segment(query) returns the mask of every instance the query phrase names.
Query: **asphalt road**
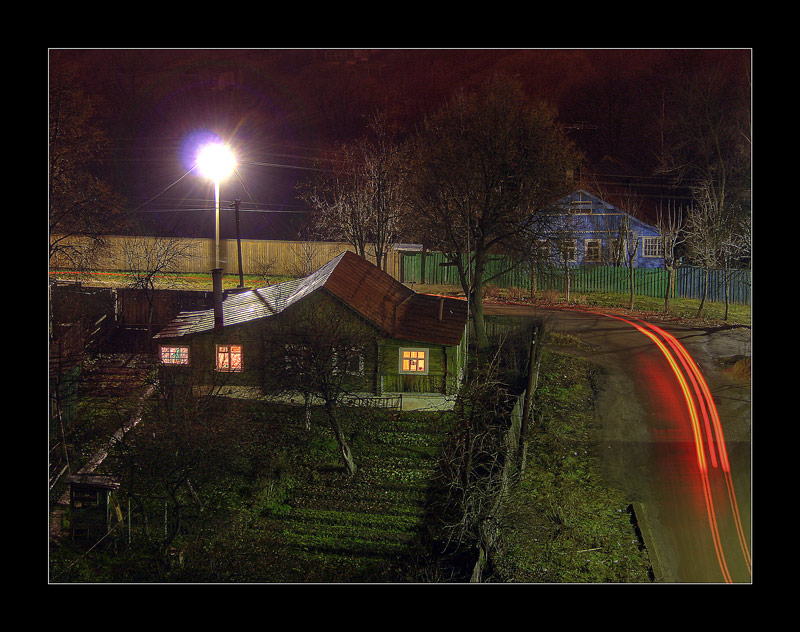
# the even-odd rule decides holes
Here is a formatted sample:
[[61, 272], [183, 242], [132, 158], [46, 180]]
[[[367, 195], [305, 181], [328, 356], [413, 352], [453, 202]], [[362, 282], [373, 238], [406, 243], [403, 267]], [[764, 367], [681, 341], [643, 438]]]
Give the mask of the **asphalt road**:
[[[661, 581], [684, 583], [739, 583], [752, 581], [750, 558], [751, 518], [751, 392], [749, 384], [735, 380], [723, 372], [720, 359], [752, 353], [750, 328], [714, 330], [652, 322], [662, 330], [652, 330], [642, 322], [622, 314], [605, 314], [575, 310], [545, 309], [516, 306], [485, 305], [485, 314], [512, 313], [543, 317], [553, 330], [574, 334], [594, 348], [589, 357], [605, 369], [597, 399], [595, 441], [607, 482], [627, 493], [631, 502], [641, 503], [652, 541], [651, 554]], [[692, 359], [680, 354], [681, 345]]]

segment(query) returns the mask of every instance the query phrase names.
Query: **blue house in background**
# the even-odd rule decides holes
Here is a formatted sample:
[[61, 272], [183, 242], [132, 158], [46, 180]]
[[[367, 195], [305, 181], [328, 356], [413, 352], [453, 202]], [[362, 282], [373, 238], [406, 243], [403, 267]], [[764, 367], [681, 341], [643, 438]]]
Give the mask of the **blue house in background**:
[[540, 259], [562, 264], [565, 257], [570, 265], [626, 265], [626, 247], [632, 247], [635, 239], [637, 244], [634, 268], [663, 268], [663, 254], [658, 229], [620, 210], [613, 205], [583, 190], [578, 190], [567, 197], [559, 204], [564, 210], [563, 214], [555, 210], [557, 220], [548, 240], [540, 241]]

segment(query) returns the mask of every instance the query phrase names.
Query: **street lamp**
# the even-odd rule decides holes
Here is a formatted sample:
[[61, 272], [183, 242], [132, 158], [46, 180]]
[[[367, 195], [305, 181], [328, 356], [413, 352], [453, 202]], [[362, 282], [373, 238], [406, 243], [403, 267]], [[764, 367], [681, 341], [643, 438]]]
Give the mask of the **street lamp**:
[[197, 156], [196, 163], [200, 173], [214, 182], [215, 192], [215, 268], [220, 268], [219, 251], [220, 232], [219, 213], [219, 187], [220, 181], [226, 178], [234, 170], [236, 163], [232, 152], [227, 146], [221, 143], [212, 143], [202, 147]]

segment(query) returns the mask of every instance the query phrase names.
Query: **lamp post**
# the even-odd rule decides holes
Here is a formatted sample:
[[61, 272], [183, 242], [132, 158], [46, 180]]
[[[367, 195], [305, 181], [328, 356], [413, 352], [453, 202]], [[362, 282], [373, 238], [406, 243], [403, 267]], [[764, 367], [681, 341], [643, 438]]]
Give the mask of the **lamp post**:
[[219, 215], [220, 211], [219, 196], [219, 189], [220, 181], [227, 177], [235, 167], [235, 159], [229, 148], [221, 143], [213, 143], [204, 146], [198, 154], [196, 163], [202, 174], [214, 182], [215, 196], [215, 268], [220, 268], [219, 252], [220, 230]]

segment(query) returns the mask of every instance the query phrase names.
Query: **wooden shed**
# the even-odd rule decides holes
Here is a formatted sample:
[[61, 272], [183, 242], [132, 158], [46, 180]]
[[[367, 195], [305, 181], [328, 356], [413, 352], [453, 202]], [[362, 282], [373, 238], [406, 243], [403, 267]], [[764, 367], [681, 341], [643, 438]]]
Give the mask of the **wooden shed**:
[[87, 539], [94, 541], [104, 536], [111, 530], [121, 524], [123, 519], [121, 510], [116, 495], [120, 485], [116, 480], [109, 476], [79, 473], [68, 477], [70, 493], [70, 533], [73, 540]]

